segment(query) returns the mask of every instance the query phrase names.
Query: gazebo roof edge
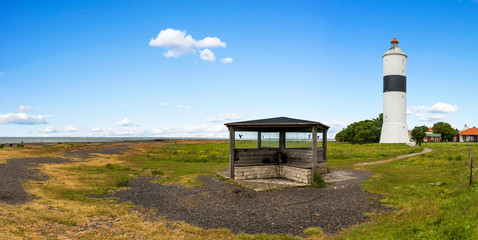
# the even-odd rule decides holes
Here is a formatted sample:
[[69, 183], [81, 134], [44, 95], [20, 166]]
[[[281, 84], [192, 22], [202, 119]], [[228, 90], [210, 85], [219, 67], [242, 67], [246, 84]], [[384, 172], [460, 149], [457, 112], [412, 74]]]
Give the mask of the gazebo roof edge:
[[328, 129], [330, 127], [326, 125], [319, 122], [291, 118], [285, 117], [277, 117], [275, 118], [270, 118], [254, 120], [244, 121], [239, 122], [225, 123], [226, 126], [266, 126], [270, 127], [277, 126], [277, 127], [284, 126], [297, 126], [318, 125], [324, 128]]

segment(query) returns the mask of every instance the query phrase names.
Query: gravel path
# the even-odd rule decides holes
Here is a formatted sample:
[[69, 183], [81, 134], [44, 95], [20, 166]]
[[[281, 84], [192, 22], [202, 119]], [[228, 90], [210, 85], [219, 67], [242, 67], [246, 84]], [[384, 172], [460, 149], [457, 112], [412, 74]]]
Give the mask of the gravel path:
[[373, 162], [359, 163], [354, 165], [356, 166], [360, 166], [369, 165], [380, 164], [397, 160], [411, 157], [416, 156], [422, 154], [428, 153], [432, 151], [432, 149], [428, 148], [424, 148], [422, 152], [409, 154], [405, 155], [403, 155], [390, 159], [379, 161]]
[[141, 177], [131, 182], [131, 189], [117, 192], [106, 196], [119, 198], [121, 203], [129, 201], [135, 204], [156, 209], [158, 215], [174, 220], [184, 221], [193, 225], [208, 229], [213, 228], [228, 228], [237, 233], [242, 232], [252, 234], [266, 233], [277, 234], [303, 235], [303, 231], [309, 227], [321, 227], [325, 233], [336, 233], [343, 229], [362, 222], [366, 219], [363, 213], [386, 210], [378, 201], [379, 196], [361, 190], [359, 184], [373, 174], [369, 172], [356, 170], [350, 170], [355, 178], [330, 185], [325, 188], [290, 188], [265, 192], [258, 192], [239, 187], [233, 184], [218, 180], [212, 177], [200, 177], [205, 185], [195, 188], [187, 188], [176, 185], [164, 185], [148, 182], [155, 178], [149, 177]]
[[68, 159], [56, 158], [18, 158], [16, 159], [10, 159], [4, 164], [0, 164], [0, 202], [4, 202], [8, 204], [20, 204], [26, 202], [32, 196], [23, 190], [22, 184], [28, 180], [34, 180], [39, 181], [47, 179], [47, 176], [38, 171], [33, 168], [40, 164], [51, 163], [61, 163], [68, 162]]
[[86, 149], [69, 152], [64, 153], [65, 156], [79, 158], [85, 159], [94, 156], [91, 154], [121, 154], [131, 149], [130, 148], [127, 144], [122, 144], [120, 145], [114, 145], [112, 146], [106, 145], [99, 148], [93, 149]]
[[[25, 191], [22, 186], [23, 183], [29, 180], [41, 181], [46, 180], [48, 176], [34, 169], [38, 164], [61, 163], [69, 162], [69, 159], [57, 158], [18, 158], [16, 159], [10, 159], [5, 163], [0, 165], [0, 202], [4, 202], [8, 204], [21, 204], [26, 202], [32, 196]], [[96, 153], [105, 154], [120, 154], [130, 149], [125, 143], [120, 145], [105, 145], [99, 148], [93, 149], [86, 149], [64, 153], [65, 156], [73, 157], [85, 159]]]

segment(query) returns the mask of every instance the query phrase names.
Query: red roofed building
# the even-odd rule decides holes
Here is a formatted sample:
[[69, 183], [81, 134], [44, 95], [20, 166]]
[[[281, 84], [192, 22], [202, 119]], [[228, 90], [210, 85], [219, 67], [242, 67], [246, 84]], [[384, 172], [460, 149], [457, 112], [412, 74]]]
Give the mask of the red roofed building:
[[459, 142], [478, 142], [478, 128], [474, 127], [472, 128], [468, 128], [465, 124], [465, 128], [461, 131], [459, 133]]
[[478, 128], [471, 128], [464, 130], [459, 133], [460, 137], [460, 140], [464, 142], [478, 142]]

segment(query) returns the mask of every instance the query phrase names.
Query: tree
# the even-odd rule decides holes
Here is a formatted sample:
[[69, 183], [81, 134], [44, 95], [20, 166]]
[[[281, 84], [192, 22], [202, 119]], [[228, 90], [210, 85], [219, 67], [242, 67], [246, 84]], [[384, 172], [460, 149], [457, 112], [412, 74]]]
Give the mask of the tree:
[[371, 120], [364, 120], [359, 122], [355, 122], [349, 125], [344, 129], [338, 133], [337, 133], [335, 138], [343, 142], [353, 142], [368, 143], [379, 142], [383, 120], [383, 116], [381, 113], [378, 118], [375, 118]]
[[457, 130], [452, 128], [452, 126], [448, 123], [442, 122], [438, 122], [434, 124], [432, 128], [434, 133], [440, 133], [442, 141], [445, 140], [450, 140], [456, 135], [458, 131]]
[[413, 139], [415, 139], [416, 142], [420, 147], [423, 140], [425, 138], [426, 134], [425, 132], [427, 132], [429, 128], [426, 126], [417, 126], [411, 131], [411, 135]]

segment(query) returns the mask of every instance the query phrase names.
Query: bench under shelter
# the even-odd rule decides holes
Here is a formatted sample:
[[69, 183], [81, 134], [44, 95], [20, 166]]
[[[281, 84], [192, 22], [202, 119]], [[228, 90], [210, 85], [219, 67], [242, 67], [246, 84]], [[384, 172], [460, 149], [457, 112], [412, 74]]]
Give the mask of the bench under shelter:
[[282, 178], [308, 184], [312, 183], [315, 172], [322, 174], [327, 172], [327, 158], [326, 154], [327, 144], [327, 134], [328, 126], [319, 122], [283, 117], [272, 118], [228, 123], [224, 124], [229, 128], [230, 154], [230, 175], [231, 179], [241, 180], [275, 178]]

